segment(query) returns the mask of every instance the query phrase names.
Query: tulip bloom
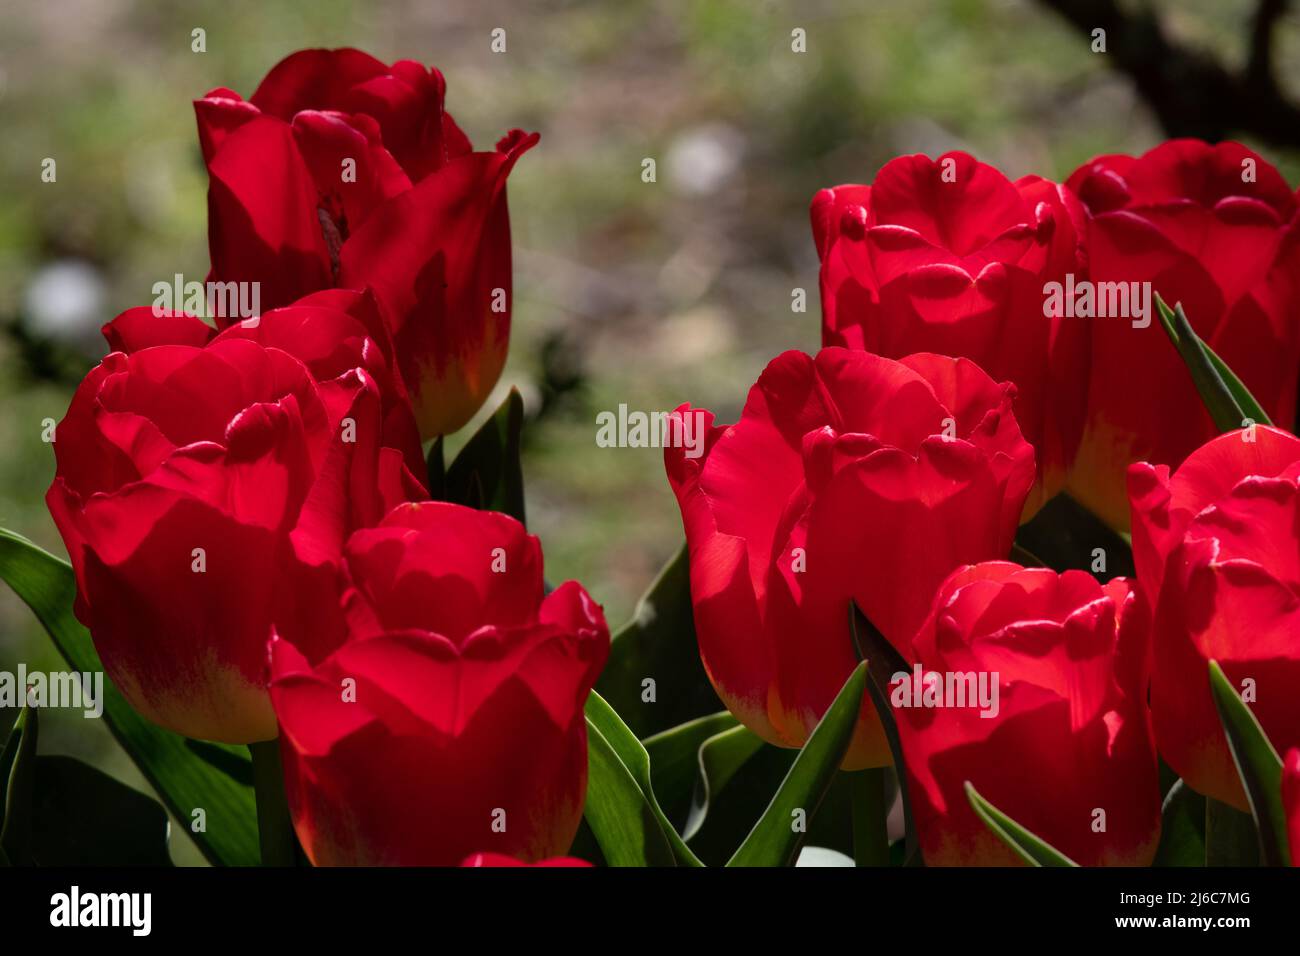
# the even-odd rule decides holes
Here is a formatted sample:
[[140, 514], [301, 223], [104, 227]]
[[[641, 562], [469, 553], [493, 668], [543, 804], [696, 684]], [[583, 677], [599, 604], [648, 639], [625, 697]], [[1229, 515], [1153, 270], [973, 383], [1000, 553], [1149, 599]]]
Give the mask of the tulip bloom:
[[1016, 856], [974, 813], [963, 787], [968, 781], [994, 806], [1081, 865], [1150, 865], [1160, 837], [1161, 805], [1157, 761], [1145, 699], [1147, 619], [1130, 584], [1120, 577], [1102, 585], [1085, 572], [1026, 569], [1008, 562], [990, 562], [957, 570], [937, 591], [932, 612], [913, 642], [914, 661], [946, 690], [951, 675], [993, 682], [999, 687], [993, 712], [968, 698], [938, 696], [938, 704], [895, 707], [918, 838], [927, 865], [1012, 865]]
[[112, 351], [131, 353], [156, 345], [173, 344], [204, 346], [219, 336], [225, 340], [244, 339], [288, 352], [304, 363], [319, 382], [333, 379], [358, 366], [374, 378], [381, 399], [384, 443], [401, 451], [412, 474], [423, 474], [425, 463], [411, 407], [377, 303], [371, 293], [338, 289], [319, 292], [302, 298], [289, 307], [270, 311], [263, 316], [231, 325], [221, 332], [189, 314], [170, 312], [160, 314], [147, 307], [130, 308], [102, 329]]
[[1210, 691], [1207, 662], [1213, 658], [1242, 695], [1279, 753], [1300, 745], [1300, 640], [1300, 539], [1300, 439], [1278, 429], [1261, 427], [1220, 435], [1192, 453], [1171, 476], [1169, 466], [1138, 463], [1129, 469], [1134, 555], [1140, 585], [1154, 606], [1154, 659], [1151, 700], [1158, 746], [1165, 761], [1197, 791], [1246, 811], [1248, 806]]
[[537, 142], [537, 135], [512, 129], [491, 152], [476, 152], [444, 108], [445, 80], [440, 72], [406, 60], [387, 66], [359, 50], [299, 50], [274, 67], [247, 102], [230, 89], [217, 88], [195, 103], [202, 152], [209, 171], [209, 241], [213, 281], [260, 282], [262, 304], [273, 308], [330, 287], [373, 290], [382, 306], [424, 437], [452, 432], [469, 420], [495, 384], [505, 359], [510, 328], [511, 248], [505, 182], [516, 160]]
[[[1140, 157], [1102, 156], [1084, 165], [1067, 180], [1091, 213], [1086, 233], [1092, 283], [1148, 283], [1172, 306], [1180, 301], [1196, 333], [1235, 371], [1276, 424], [1288, 428], [1294, 421], [1300, 348], [1300, 242], [1295, 225], [1300, 204], [1277, 170], [1240, 143], [1207, 144], [1189, 139], [1164, 143]], [[1129, 516], [1124, 476], [1127, 465], [1140, 460], [1177, 467], [1190, 453], [1218, 432], [1201, 402], [1183, 362], [1156, 317], [1144, 328], [1122, 318], [1092, 319], [1092, 371], [1085, 432], [1068, 487], [1073, 495], [1113, 526], [1126, 530]]]
[[[396, 503], [425, 493], [402, 459], [419, 448], [412, 421], [391, 410], [387, 422], [378, 382], [384, 374], [382, 356], [347, 313], [315, 305], [266, 313], [255, 331], [236, 326], [217, 336], [197, 318], [179, 314], [153, 316], [148, 309], [129, 310], [103, 330], [114, 350], [81, 383], [55, 436], [56, 476], [45, 499], [68, 550], [77, 580], [76, 616], [90, 631], [106, 672], [135, 708], [160, 725], [190, 737], [240, 743], [273, 738], [277, 730], [265, 687], [266, 647], [274, 619], [287, 602], [288, 567], [300, 565], [304, 577], [329, 577], [348, 531], [375, 522]], [[320, 336], [330, 334], [327, 355]]]
[[957, 151], [932, 160], [923, 155], [899, 157], [882, 167], [872, 185], [846, 185], [820, 191], [812, 202], [812, 225], [819, 255], [824, 344], [856, 348], [897, 359], [917, 351], [969, 357], [994, 378], [1016, 384], [1015, 416], [1035, 450], [1040, 474], [1025, 511], [1028, 517], [1061, 488], [1081, 434], [1089, 355], [1086, 324], [1078, 319], [1044, 315], [1045, 287], [1084, 270], [1080, 246], [1083, 212], [1074, 196], [1057, 184], [1031, 175], [1011, 183], [996, 169]]
[[280, 725], [288, 804], [302, 847], [315, 865], [454, 865], [485, 848], [530, 862], [567, 852], [581, 819], [587, 777], [586, 698], [609, 653], [609, 634], [602, 612], [577, 582], [567, 582], [543, 597], [542, 555], [538, 541], [509, 516], [430, 501], [396, 507], [377, 527], [353, 532], [344, 549], [344, 572], [330, 612], [281, 627], [271, 646], [271, 696]]
[[[969, 360], [918, 354], [898, 362], [853, 349], [826, 348], [815, 358], [792, 350], [773, 360], [753, 387], [738, 424], [715, 428], [711, 413], [682, 406], [674, 415], [674, 440], [665, 451], [668, 476], [680, 506], [689, 550], [692, 597], [701, 656], [712, 683], [731, 711], [749, 728], [773, 744], [797, 748], [807, 739], [856, 663], [848, 626], [849, 603], [854, 600], [888, 639], [903, 648], [927, 613], [935, 587], [960, 564], [1007, 556], [1034, 474], [1033, 451], [1023, 439], [1011, 410], [1014, 388], [996, 384]], [[844, 765], [851, 769], [888, 764], [888, 746], [868, 700]], [[691, 449], [681, 438], [701, 433], [704, 440]]]

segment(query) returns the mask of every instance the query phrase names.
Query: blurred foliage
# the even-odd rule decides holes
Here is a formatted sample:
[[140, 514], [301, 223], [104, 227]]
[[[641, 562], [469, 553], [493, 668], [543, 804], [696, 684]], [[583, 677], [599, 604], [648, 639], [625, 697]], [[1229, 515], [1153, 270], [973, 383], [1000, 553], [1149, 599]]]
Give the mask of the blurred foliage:
[[[530, 527], [544, 541], [549, 579], [580, 578], [618, 624], [682, 538], [679, 516], [654, 449], [597, 450], [595, 413], [618, 406], [659, 411], [689, 401], [733, 422], [761, 367], [782, 349], [818, 347], [817, 262], [806, 219], [809, 201], [819, 187], [869, 179], [895, 154], [966, 148], [1013, 176], [1034, 172], [1061, 178], [1095, 153], [1144, 151], [1164, 137], [1130, 87], [1064, 23], [1030, 0], [606, 0], [397, 2], [209, 0], [52, 0], [24, 5], [5, 0], [0, 47], [0, 440], [0, 523], [58, 552], [62, 547], [41, 500], [54, 468], [41, 421], [62, 418], [75, 379], [104, 352], [94, 330], [121, 310], [151, 301], [154, 281], [206, 275], [206, 185], [189, 101], [216, 86], [229, 86], [247, 97], [272, 64], [299, 47], [352, 45], [390, 61], [408, 57], [439, 66], [448, 78], [448, 107], [478, 146], [488, 146], [513, 125], [542, 131], [542, 145], [522, 159], [510, 182], [516, 265], [513, 352], [493, 408], [517, 385], [528, 409], [524, 465]], [[1172, 34], [1238, 64], [1244, 56], [1248, 0], [1155, 0]], [[143, 788], [104, 730], [54, 713], [43, 727], [42, 750], [80, 756]], [[24, 607], [0, 589], [0, 669], [57, 667], [56, 654]], [[1300, 91], [1300, 20], [1283, 20], [1277, 38], [1283, 85]], [[1263, 150], [1296, 183], [1300, 157]], [[490, 53], [490, 30], [507, 29], [507, 53]], [[808, 289], [808, 312], [791, 313], [793, 287]], [[807, 53], [791, 53], [791, 29], [807, 30]], [[642, 158], [657, 159], [658, 182], [641, 182]], [[39, 179], [45, 157], [57, 159], [57, 183]], [[191, 30], [206, 29], [206, 53], [191, 52]], [[452, 455], [477, 423], [447, 443]]]

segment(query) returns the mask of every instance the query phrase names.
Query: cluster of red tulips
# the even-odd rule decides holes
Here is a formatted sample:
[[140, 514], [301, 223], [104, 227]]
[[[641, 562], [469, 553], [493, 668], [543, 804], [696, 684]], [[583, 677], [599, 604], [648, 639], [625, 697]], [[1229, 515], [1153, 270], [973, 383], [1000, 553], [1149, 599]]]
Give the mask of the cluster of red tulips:
[[[312, 865], [658, 861], [621, 843], [629, 826], [668, 846], [667, 862], [699, 862], [638, 764], [670, 738], [700, 746], [721, 733], [800, 752], [734, 862], [789, 862], [804, 839], [796, 809], [814, 814], [830, 779], [810, 766], [867, 773], [905, 807], [898, 857], [927, 864], [1149, 865], [1168, 852], [1214, 853], [1222, 832], [1162, 833], [1162, 808], [1175, 799], [1208, 802], [1208, 821], [1248, 813], [1258, 860], [1291, 863], [1300, 855], [1300, 440], [1293, 435], [1300, 363], [1300, 201], [1271, 164], [1240, 144], [1167, 141], [1141, 156], [1098, 156], [1060, 184], [1034, 175], [1013, 181], [965, 153], [895, 158], [868, 184], [821, 189], [811, 203], [812, 232], [820, 259], [823, 350], [777, 355], [758, 378], [735, 425], [685, 404], [669, 418], [668, 440], [698, 415], [703, 447], [667, 440], [664, 465], [684, 523], [691, 613], [679, 634], [725, 706], [707, 735], [657, 726], [658, 738], [628, 731], [678, 689], [652, 668], [620, 677], [659, 691], [603, 698], [602, 669], [637, 630], [611, 636], [600, 606], [578, 582], [547, 583], [539, 540], [526, 532], [512, 473], [473, 474], [459, 497], [440, 440], [473, 418], [497, 382], [507, 351], [512, 290], [506, 176], [539, 136], [512, 129], [492, 151], [475, 151], [444, 107], [444, 76], [407, 60], [389, 66], [357, 50], [304, 50], [276, 65], [249, 99], [220, 88], [195, 102], [209, 188], [210, 283], [259, 283], [263, 313], [249, 318], [132, 308], [103, 327], [111, 351], [82, 381], [53, 441], [58, 471], [46, 498], [75, 574], [75, 615], [129, 709], [171, 734], [271, 752], [296, 846]], [[1064, 510], [1092, 518], [1086, 533], [1062, 524]], [[1069, 558], [1043, 553], [1071, 535]]]

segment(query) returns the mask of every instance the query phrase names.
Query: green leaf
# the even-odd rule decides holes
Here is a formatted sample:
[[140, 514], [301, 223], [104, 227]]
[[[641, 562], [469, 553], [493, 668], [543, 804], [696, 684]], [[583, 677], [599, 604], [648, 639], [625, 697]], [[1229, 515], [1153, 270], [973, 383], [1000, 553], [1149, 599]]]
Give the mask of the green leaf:
[[1257, 424], [1272, 425], [1271, 419], [1246, 386], [1225, 362], [1202, 340], [1201, 345], [1215, 371], [1225, 383], [1245, 416], [1249, 418]]
[[[686, 826], [682, 832], [688, 833], [687, 844], [707, 866], [725, 866], [761, 817], [798, 756], [799, 750], [762, 743], [725, 782], [717, 780], [711, 782], [706, 813], [692, 820], [688, 811]], [[843, 811], [842, 829], [848, 836], [846, 840], [820, 839], [817, 831], [836, 812], [832, 806], [836, 788], [833, 783], [832, 790], [811, 821], [804, 843], [851, 848], [847, 802]]]
[[698, 866], [702, 864], [680, 838], [659, 806], [653, 790], [650, 759], [646, 750], [605, 700], [593, 691], [585, 704], [589, 746], [588, 787], [585, 816], [608, 864], [612, 866]]
[[0, 762], [0, 781], [4, 782], [2, 815], [3, 826], [0, 830], [0, 846], [11, 865], [23, 865], [32, 862], [32, 846], [31, 842], [34, 795], [34, 779], [39, 722], [36, 709], [24, 705], [10, 734]]
[[[835, 778], [852, 737], [859, 715], [867, 681], [867, 667], [864, 661], [854, 669], [802, 749], [767, 809], [727, 865], [732, 866], [790, 866], [795, 862], [806, 831], [806, 825], [812, 818]], [[799, 811], [804, 813], [804, 828], [796, 828], [793, 824]]]
[[37, 733], [37, 717], [35, 711], [29, 712], [29, 708], [22, 706], [6, 738], [6, 742], [0, 753], [0, 832], [2, 832], [7, 802], [4, 795], [7, 793], [9, 781], [20, 753], [24, 748], [24, 742], [34, 750]]
[[1157, 294], [1156, 303], [1165, 330], [1184, 362], [1207, 410], [1221, 433], [1243, 428], [1246, 418], [1263, 425], [1271, 424], [1270, 419], [1243, 383], [1193, 330], [1180, 303], [1172, 309]]
[[737, 719], [725, 710], [680, 725], [642, 740], [651, 762], [653, 789], [666, 815], [677, 827], [680, 833], [690, 808], [699, 768], [699, 753], [702, 746], [715, 736], [738, 725]]
[[899, 733], [889, 699], [889, 689], [892, 677], [896, 673], [912, 671], [911, 666], [854, 603], [849, 608], [851, 638], [859, 658], [868, 664], [868, 692], [882, 725], [890, 749], [898, 785], [901, 791], [905, 826], [905, 866], [923, 865], [909, 794], [904, 754]]
[[851, 806], [854, 851], [852, 857], [857, 866], [888, 866], [890, 862], [887, 821], [892, 794], [888, 782], [888, 768], [869, 768], [842, 774], [849, 782], [852, 797]]
[[[204, 856], [213, 864], [254, 865], [260, 860], [250, 762], [246, 754], [225, 745], [193, 741], [157, 727], [134, 711], [105, 675], [103, 720], [174, 816], [188, 826], [196, 809], [204, 810], [206, 832], [190, 832]], [[77, 621], [71, 611], [77, 585], [71, 566], [10, 531], [0, 530], [0, 576], [32, 609], [72, 668], [82, 672], [103, 671], [88, 632]]]
[[[638, 604], [632, 620], [613, 635], [609, 658], [596, 687], [638, 736], [643, 738], [719, 710], [722, 704], [710, 683], [702, 665], [695, 634], [687, 552], [685, 544], [664, 567]], [[654, 700], [644, 700], [646, 679], [654, 680]]]
[[968, 798], [975, 812], [991, 831], [996, 835], [1028, 865], [1040, 867], [1077, 867], [1076, 863], [1003, 813], [982, 797], [968, 780], [965, 787]]
[[1162, 807], [1162, 825], [1160, 842], [1152, 865], [1158, 867], [1199, 867], [1205, 864], [1205, 835], [1206, 799], [1180, 779], [1175, 782], [1166, 795]]
[[171, 866], [168, 850], [169, 819], [159, 803], [81, 761], [65, 756], [41, 756], [36, 760], [32, 837], [34, 862], [40, 866]]
[[1287, 866], [1290, 858], [1286, 813], [1281, 798], [1282, 762], [1255, 716], [1229, 681], [1216, 661], [1210, 660], [1209, 665], [1209, 678], [1213, 698], [1221, 720], [1230, 749], [1247, 797], [1258, 835], [1261, 863], [1270, 866]]
[[[523, 479], [520, 461], [521, 439], [524, 414], [522, 397], [516, 388], [512, 388], [504, 402], [468, 441], [446, 470], [442, 480], [441, 497], [445, 500], [484, 510], [503, 512], [526, 524]], [[429, 469], [430, 483], [434, 483], [441, 465], [442, 445], [440, 440], [435, 442], [430, 454]], [[432, 460], [435, 453], [438, 457], [437, 463]]]
[[443, 436], [438, 436], [432, 443], [426, 457], [426, 484], [432, 499], [441, 501], [448, 500], [446, 485], [446, 467], [444, 455], [445, 442]]
[[[768, 744], [752, 734], [736, 734], [709, 740], [700, 756], [706, 769], [708, 783], [707, 804], [702, 789], [705, 783], [697, 769], [698, 804], [693, 817], [688, 815], [685, 828], [678, 828], [691, 849], [708, 866], [725, 866], [765, 811], [799, 755], [799, 750]], [[851, 858], [853, 852], [852, 797], [851, 775], [837, 772], [815, 815], [808, 822], [808, 831], [804, 836], [801, 854], [813, 846], [833, 850]]]
[[[1018, 528], [1012, 559], [1026, 566], [1046, 566], [1058, 572], [1073, 569], [1089, 571], [1103, 580], [1116, 576], [1134, 577], [1135, 572], [1131, 549], [1128, 541], [1068, 495], [1063, 493], [1052, 498], [1029, 522]], [[1093, 571], [1096, 548], [1103, 549], [1106, 564], [1104, 571]], [[1026, 561], [1026, 553], [1034, 559]]]
[[689, 815], [683, 833], [684, 840], [691, 840], [702, 828], [716, 794], [720, 794], [745, 763], [763, 747], [764, 741], [745, 727], [737, 725], [710, 738], [702, 743], [696, 755], [696, 774]]
[[608, 866], [676, 866], [673, 849], [636, 781], [609, 742], [589, 722], [588, 727], [588, 781], [584, 817]]
[[306, 863], [306, 857], [299, 844], [293, 825], [286, 798], [279, 738], [267, 741], [249, 743], [248, 748], [252, 763], [261, 861], [262, 865], [288, 867]]
[[1255, 868], [1261, 865], [1260, 842], [1257, 829], [1252, 815], [1211, 797], [1205, 797], [1205, 854], [1204, 865], [1208, 867], [1224, 867]]

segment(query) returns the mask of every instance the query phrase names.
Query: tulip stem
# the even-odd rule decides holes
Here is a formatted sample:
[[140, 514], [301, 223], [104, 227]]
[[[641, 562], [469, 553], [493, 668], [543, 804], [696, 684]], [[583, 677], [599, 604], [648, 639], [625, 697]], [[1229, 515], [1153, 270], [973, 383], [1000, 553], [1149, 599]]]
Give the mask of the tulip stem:
[[1259, 866], [1258, 841], [1252, 817], [1223, 802], [1206, 797], [1205, 866], [1246, 867]]
[[887, 772], [885, 768], [874, 768], [849, 773], [854, 856], [856, 865], [860, 867], [889, 866], [889, 849], [887, 829], [888, 805], [886, 801], [886, 780]]
[[278, 739], [248, 744], [252, 760], [261, 860], [263, 866], [296, 866], [300, 852], [287, 805]]

